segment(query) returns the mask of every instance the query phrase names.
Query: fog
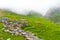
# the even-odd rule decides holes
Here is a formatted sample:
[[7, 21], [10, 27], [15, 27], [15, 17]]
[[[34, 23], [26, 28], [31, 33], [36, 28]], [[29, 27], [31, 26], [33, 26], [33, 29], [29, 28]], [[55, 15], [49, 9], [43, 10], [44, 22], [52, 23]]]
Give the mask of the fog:
[[60, 0], [0, 0], [0, 8], [6, 8], [18, 13], [25, 14], [27, 14], [25, 13], [32, 10], [40, 13], [43, 15], [45, 15], [48, 10], [52, 7], [56, 7], [60, 6]]

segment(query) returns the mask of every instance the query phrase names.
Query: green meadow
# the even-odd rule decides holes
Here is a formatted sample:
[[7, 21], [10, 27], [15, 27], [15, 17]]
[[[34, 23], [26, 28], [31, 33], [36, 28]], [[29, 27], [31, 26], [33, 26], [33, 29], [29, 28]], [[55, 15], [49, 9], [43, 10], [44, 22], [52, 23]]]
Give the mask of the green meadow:
[[28, 15], [30, 14], [26, 15], [16, 14], [16, 13], [9, 11], [5, 10], [7, 11], [3, 10], [1, 11], [0, 9], [0, 15], [1, 13], [0, 20], [0, 36], [3, 36], [3, 40], [6, 40], [7, 38], [11, 38], [11, 40], [25, 40], [27, 39], [23, 36], [18, 36], [12, 35], [9, 33], [3, 32], [1, 29], [3, 28], [3, 24], [1, 23], [1, 19], [2, 17], [11, 18], [13, 20], [18, 20], [19, 21], [24, 18], [25, 19], [29, 22], [29, 25], [28, 26], [24, 26], [22, 29], [26, 31], [32, 32], [33, 33], [38, 37], [44, 40], [60, 40], [60, 26], [55, 23], [52, 21], [48, 19], [41, 15], [33, 15], [35, 14]]

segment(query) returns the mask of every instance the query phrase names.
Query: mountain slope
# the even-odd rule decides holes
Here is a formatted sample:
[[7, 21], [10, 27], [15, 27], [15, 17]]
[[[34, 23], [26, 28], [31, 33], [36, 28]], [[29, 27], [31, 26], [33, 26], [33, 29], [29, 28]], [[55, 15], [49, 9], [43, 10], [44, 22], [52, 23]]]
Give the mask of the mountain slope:
[[56, 23], [60, 22], [60, 8], [51, 8], [47, 13], [45, 16], [54, 22], [58, 22]]
[[[22, 28], [23, 30], [28, 31], [33, 33], [40, 38], [42, 38], [44, 40], [60, 40], [60, 26], [59, 26], [47, 19], [42, 16], [36, 16], [38, 15], [34, 16], [35, 15], [32, 16], [20, 15], [10, 12], [6, 12], [2, 11], [3, 16], [7, 18], [11, 18], [13, 20], [19, 20], [23, 18], [27, 20], [29, 22], [29, 26], [24, 26], [26, 27]], [[4, 40], [8, 38], [9, 37], [13, 38], [11, 39], [14, 40], [24, 40], [26, 39], [22, 36], [12, 36], [11, 34], [7, 33], [4, 32], [0, 30], [0, 34], [2, 36], [4, 36]], [[0, 29], [3, 27], [2, 23], [0, 23]], [[0, 18], [2, 17], [1, 15]], [[3, 14], [3, 12], [4, 12], [4, 13]]]

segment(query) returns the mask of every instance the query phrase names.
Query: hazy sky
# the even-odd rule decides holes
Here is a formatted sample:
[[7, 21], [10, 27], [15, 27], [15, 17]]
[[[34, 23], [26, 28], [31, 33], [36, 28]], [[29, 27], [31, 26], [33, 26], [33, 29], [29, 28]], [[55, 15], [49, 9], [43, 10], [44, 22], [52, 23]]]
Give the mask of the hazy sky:
[[60, 7], [60, 0], [0, 0], [0, 8], [6, 8], [19, 12], [28, 11], [33, 10], [39, 12], [44, 15], [47, 11], [48, 9], [54, 6], [57, 7], [59, 5]]

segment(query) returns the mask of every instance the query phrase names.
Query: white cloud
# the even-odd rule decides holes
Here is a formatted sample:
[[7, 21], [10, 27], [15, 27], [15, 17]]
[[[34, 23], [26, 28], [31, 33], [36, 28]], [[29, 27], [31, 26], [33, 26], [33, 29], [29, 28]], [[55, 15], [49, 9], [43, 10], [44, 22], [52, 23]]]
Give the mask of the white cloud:
[[8, 8], [19, 12], [20, 10], [20, 12], [24, 10], [33, 10], [38, 12], [42, 12], [40, 13], [45, 14], [48, 9], [53, 6], [58, 6], [60, 4], [60, 0], [0, 0], [0, 8]]

